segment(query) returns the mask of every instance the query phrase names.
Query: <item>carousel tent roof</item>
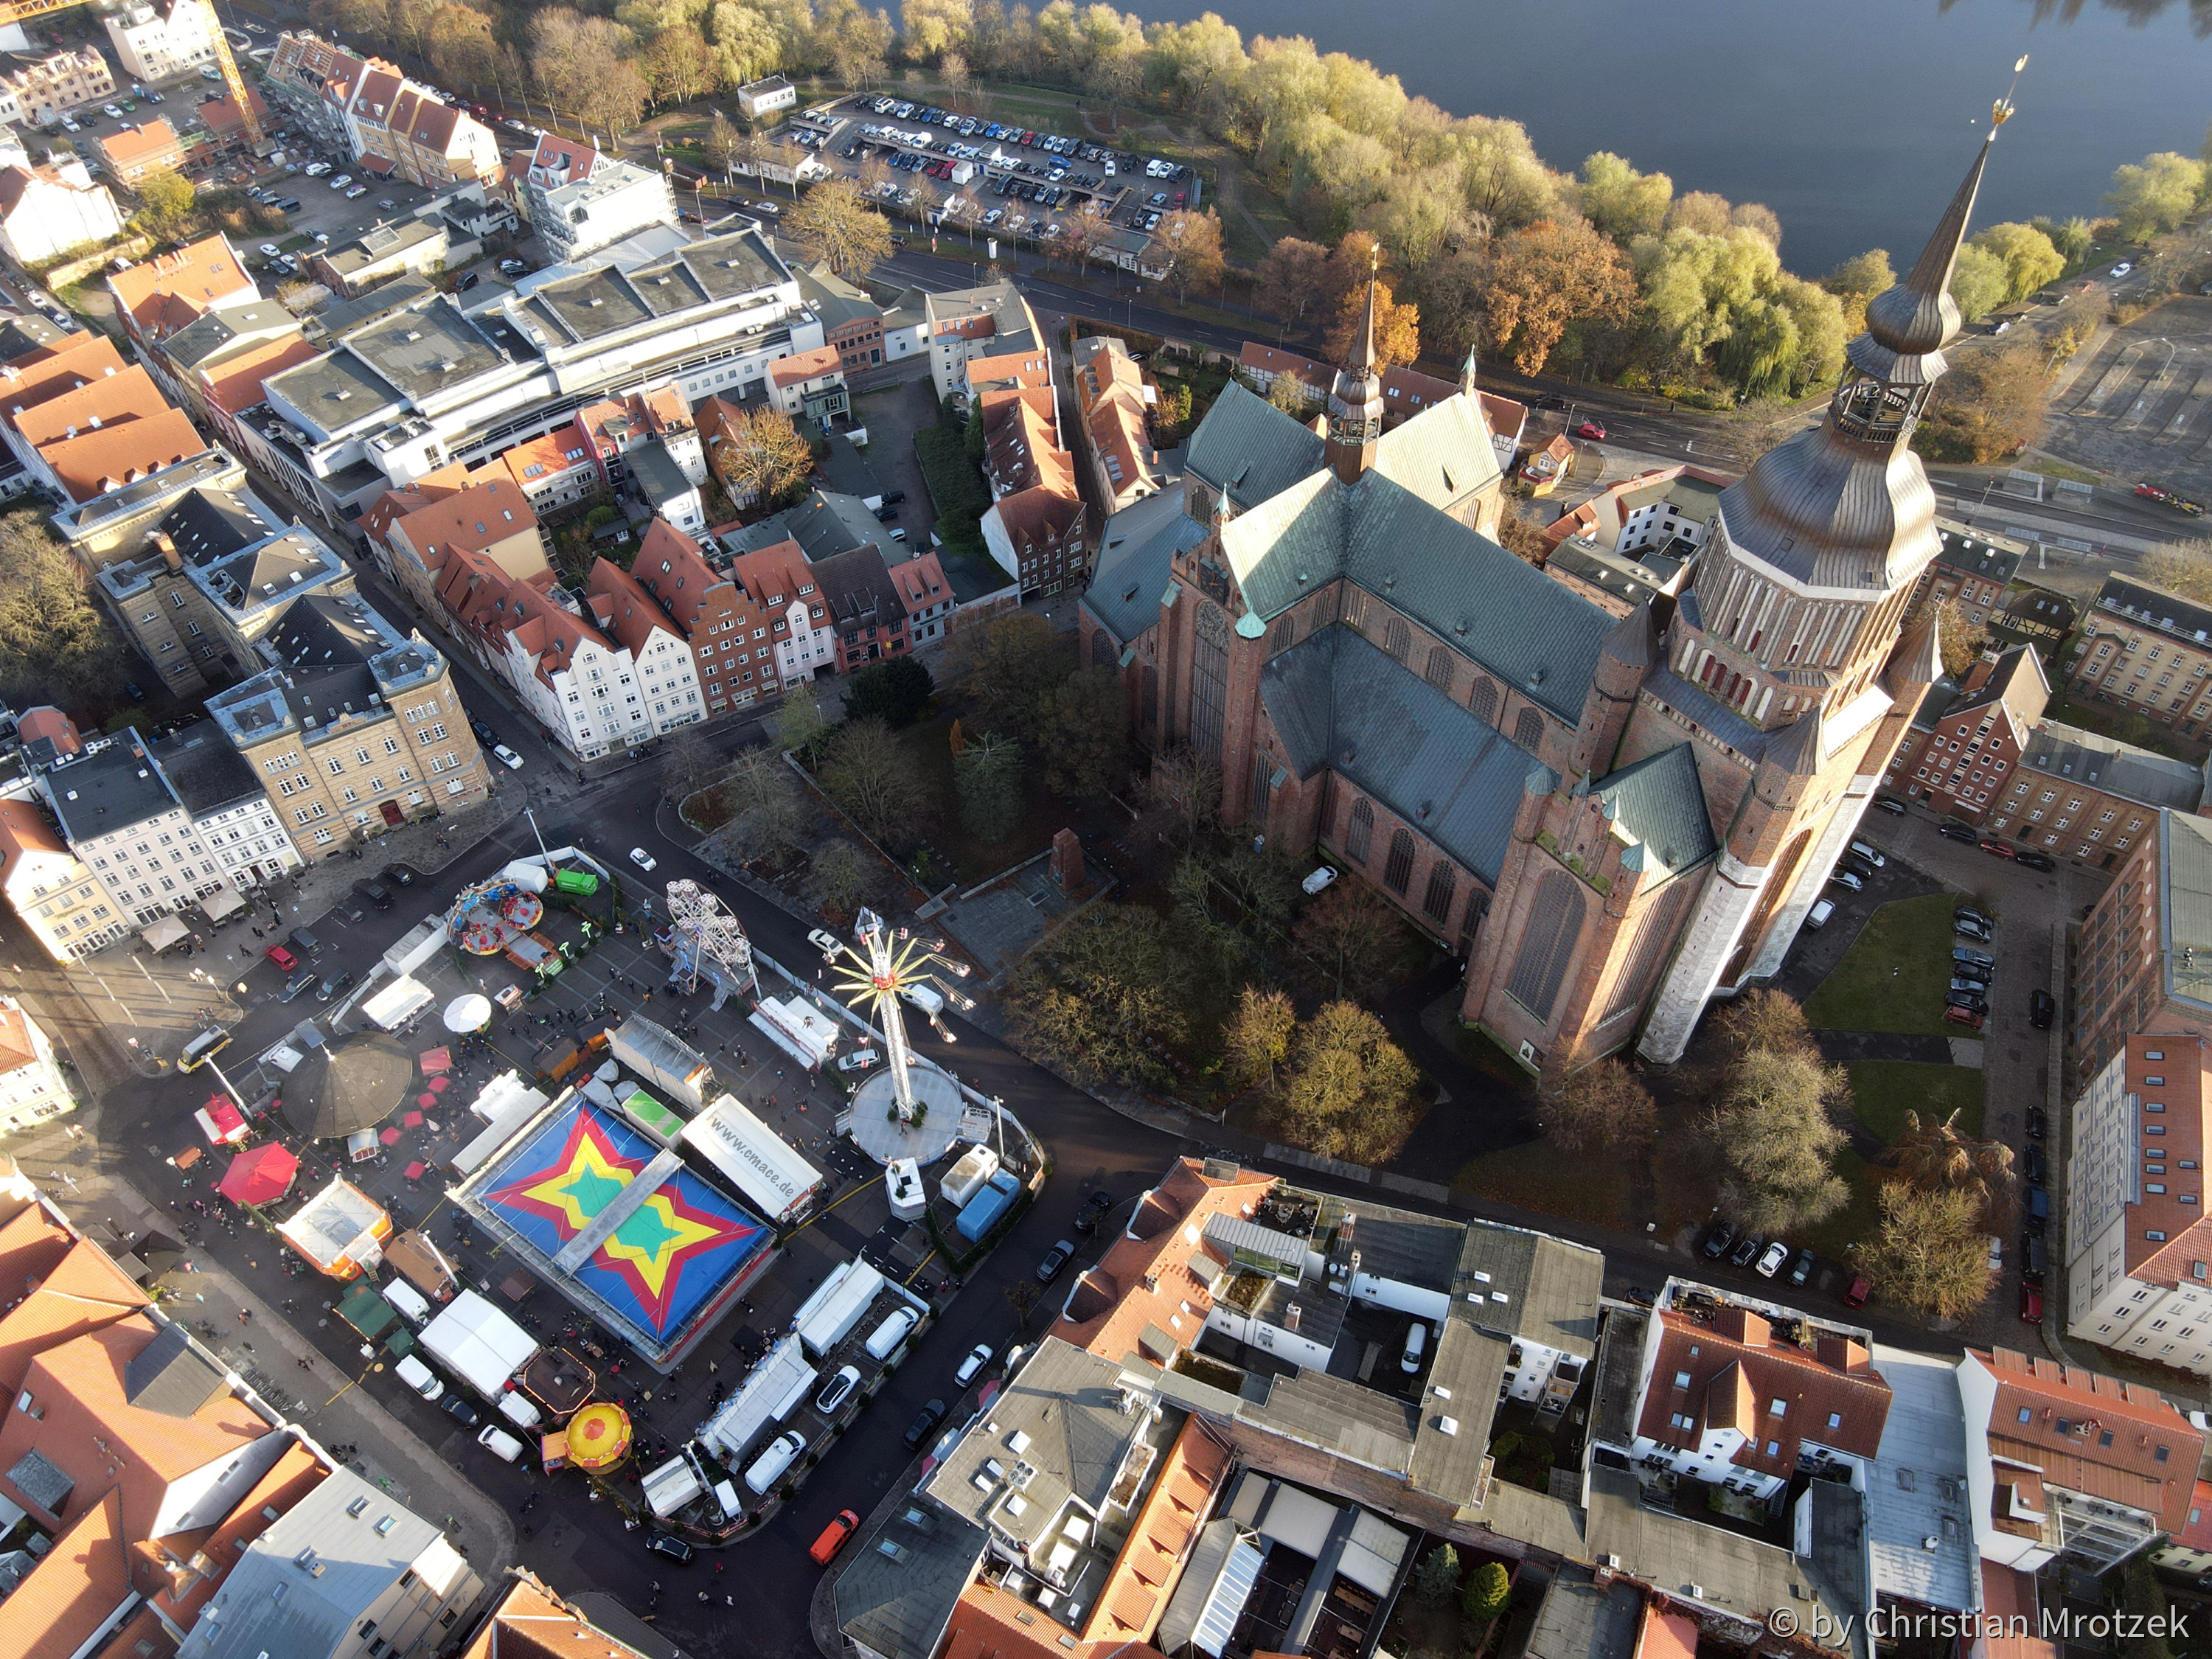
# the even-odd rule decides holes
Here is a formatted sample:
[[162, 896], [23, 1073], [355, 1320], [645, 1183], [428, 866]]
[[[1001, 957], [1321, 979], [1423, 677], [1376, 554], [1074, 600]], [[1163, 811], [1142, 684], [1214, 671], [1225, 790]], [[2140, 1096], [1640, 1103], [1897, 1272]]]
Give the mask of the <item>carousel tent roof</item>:
[[295, 1131], [314, 1139], [343, 1137], [373, 1127], [389, 1115], [401, 1103], [413, 1076], [415, 1060], [397, 1041], [383, 1034], [361, 1033], [335, 1047], [316, 1048], [286, 1079], [283, 1093], [285, 1116]]

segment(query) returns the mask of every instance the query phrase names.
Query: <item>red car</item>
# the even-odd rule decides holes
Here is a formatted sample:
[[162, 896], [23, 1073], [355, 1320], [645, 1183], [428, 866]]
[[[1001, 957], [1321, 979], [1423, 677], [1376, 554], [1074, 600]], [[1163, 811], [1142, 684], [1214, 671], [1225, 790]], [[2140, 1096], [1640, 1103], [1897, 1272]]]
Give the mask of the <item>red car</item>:
[[1863, 1305], [1870, 1293], [1870, 1283], [1863, 1274], [1853, 1278], [1842, 1294], [1842, 1299], [1845, 1306], [1856, 1309]]
[[819, 1535], [810, 1548], [810, 1556], [818, 1565], [826, 1566], [860, 1525], [860, 1518], [854, 1510], [848, 1509], [841, 1511]]
[[1984, 1028], [1986, 1017], [1972, 1009], [1957, 1006], [1946, 1006], [1943, 1016], [1947, 1022], [1959, 1024], [1977, 1031]]
[[1605, 428], [1594, 420], [1586, 420], [1577, 428], [1577, 435], [1585, 439], [1603, 441], [1607, 435]]
[[2040, 1325], [2043, 1316], [2043, 1299], [2040, 1289], [2033, 1285], [2023, 1283], [2020, 1297], [2020, 1317], [2022, 1322], [2033, 1325]]
[[289, 975], [296, 969], [300, 964], [295, 953], [283, 945], [271, 945], [264, 951], [265, 957], [284, 973]]
[[2009, 860], [2015, 858], [2014, 848], [2008, 842], [1994, 837], [1980, 839], [1977, 844], [1984, 853]]

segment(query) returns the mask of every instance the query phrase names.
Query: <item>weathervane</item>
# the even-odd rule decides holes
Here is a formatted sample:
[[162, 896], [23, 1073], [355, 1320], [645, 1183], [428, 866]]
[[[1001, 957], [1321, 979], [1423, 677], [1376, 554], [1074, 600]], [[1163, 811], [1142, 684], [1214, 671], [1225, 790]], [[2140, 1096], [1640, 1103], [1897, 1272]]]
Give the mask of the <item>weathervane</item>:
[[2010, 119], [2015, 112], [2012, 94], [2022, 72], [2029, 61], [2028, 54], [2022, 54], [2014, 64], [2012, 81], [2004, 94], [1992, 105], [1991, 137], [1996, 131]]

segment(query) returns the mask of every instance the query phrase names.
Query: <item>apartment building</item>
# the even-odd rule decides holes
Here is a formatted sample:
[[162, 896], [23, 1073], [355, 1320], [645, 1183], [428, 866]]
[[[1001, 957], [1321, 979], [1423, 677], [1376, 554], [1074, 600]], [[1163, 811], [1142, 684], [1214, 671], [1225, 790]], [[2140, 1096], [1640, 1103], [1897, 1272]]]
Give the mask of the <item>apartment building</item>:
[[82, 163], [73, 158], [34, 167], [21, 161], [0, 169], [0, 252], [20, 266], [41, 265], [74, 252], [112, 241], [122, 234], [123, 220], [108, 186], [94, 182]]
[[403, 274], [428, 274], [443, 270], [453, 255], [453, 241], [443, 219], [432, 214], [376, 225], [345, 242], [327, 246], [314, 255], [312, 264], [317, 276], [338, 295], [352, 299]]
[[330, 856], [400, 823], [476, 805], [489, 793], [489, 775], [446, 659], [418, 635], [406, 638], [358, 598], [314, 597], [296, 602], [258, 647], [264, 671], [209, 698], [207, 711], [270, 791], [280, 818], [306, 858]]
[[1082, 444], [1098, 495], [1109, 514], [1120, 511], [1161, 488], [1146, 422], [1154, 395], [1119, 337], [1100, 336], [1074, 342], [1071, 350], [1073, 382]]
[[393, 175], [435, 192], [472, 180], [498, 185], [504, 179], [504, 160], [496, 134], [466, 111], [445, 102], [428, 88], [403, 78], [392, 91], [390, 71], [377, 66], [361, 76], [358, 93], [349, 110], [350, 128], [359, 141], [354, 154], [372, 171]]
[[246, 490], [202, 489], [185, 494], [153, 530], [142, 553], [104, 566], [96, 578], [99, 592], [142, 654], [156, 666], [174, 695], [187, 696], [261, 670], [254, 646], [295, 600], [311, 594], [352, 594], [354, 574], [340, 556], [305, 527], [286, 527]]
[[125, 76], [139, 83], [155, 84], [186, 75], [216, 61], [216, 19], [206, 0], [155, 0], [155, 3], [134, 3], [102, 19]]
[[234, 890], [249, 890], [300, 866], [303, 860], [258, 776], [211, 720], [191, 722], [152, 744], [149, 750], [190, 817], [201, 845], [212, 854], [220, 877]]
[[1035, 358], [1045, 354], [1044, 337], [1027, 302], [1012, 283], [1003, 281], [973, 289], [928, 294], [924, 304], [933, 386], [940, 403], [966, 398], [970, 394], [969, 364], [978, 360], [1000, 357]]
[[356, 89], [373, 64], [380, 69], [391, 68], [377, 60], [365, 60], [314, 34], [287, 30], [279, 38], [268, 64], [262, 86], [292, 119], [304, 123], [324, 145], [341, 149], [349, 156], [358, 155], [345, 116]]
[[54, 53], [0, 76], [0, 82], [20, 109], [20, 118], [28, 125], [43, 127], [58, 123], [64, 115], [81, 106], [113, 97], [116, 84], [106, 58], [95, 49], [88, 46]]
[[671, 185], [664, 174], [640, 167], [571, 141], [550, 135], [541, 137], [522, 179], [521, 201], [533, 229], [552, 259], [563, 264], [619, 241], [652, 226], [674, 226], [679, 222]]
[[1079, 584], [1087, 572], [1087, 515], [1075, 483], [1074, 459], [1060, 441], [1058, 399], [1048, 382], [1038, 387], [999, 387], [980, 393], [972, 413], [986, 428], [984, 471], [995, 500], [981, 523], [986, 547], [1003, 569], [1020, 585], [1024, 598], [1056, 592], [1070, 580]]
[[[185, 370], [182, 403], [194, 410], [216, 433], [219, 441], [240, 454], [247, 453], [248, 430], [243, 416], [263, 401], [265, 380], [318, 356], [318, 349], [303, 337], [289, 315], [270, 302], [258, 302], [234, 313], [212, 313], [166, 343], [173, 346], [207, 325], [222, 325], [228, 315], [239, 331], [195, 363], [171, 355], [171, 361]], [[276, 311], [283, 320], [266, 315]]]
[[[732, 708], [806, 684], [821, 670], [833, 666], [838, 659], [838, 634], [825, 599], [803, 549], [796, 540], [785, 538], [736, 556], [729, 567], [743, 593], [761, 608], [764, 621], [755, 621], [745, 635], [733, 637], [720, 648], [732, 657], [718, 666]], [[750, 666], [746, 662], [745, 637], [750, 637]], [[702, 663], [702, 674], [714, 672]]]
[[634, 447], [624, 454], [632, 487], [657, 517], [689, 533], [699, 533], [707, 528], [704, 495], [698, 479], [692, 477], [657, 437]]
[[2117, 1056], [2131, 1034], [2212, 1036], [2212, 822], [2168, 809], [2160, 810], [2118, 868], [2112, 879], [2081, 924], [2075, 949], [2074, 1013], [2076, 1061], [2081, 1075], [2095, 1075]]
[[183, 143], [167, 118], [157, 117], [145, 122], [94, 137], [94, 146], [112, 177], [122, 185], [133, 185], [151, 172], [177, 172], [185, 163], [186, 152]]
[[632, 575], [605, 558], [596, 561], [589, 580], [587, 609], [601, 630], [630, 656], [641, 703], [658, 733], [704, 720], [708, 713], [693, 644], [673, 619]]
[[447, 562], [458, 551], [480, 555], [506, 575], [525, 580], [549, 571], [538, 519], [526, 495], [502, 468], [487, 467], [470, 474], [457, 467], [422, 478], [413, 490], [388, 492], [361, 522], [385, 571], [422, 611], [435, 615], [438, 589]]
[[56, 962], [68, 962], [91, 954], [132, 931], [129, 913], [116, 907], [105, 889], [33, 800], [0, 798], [0, 891], [27, 929]]
[[769, 399], [770, 405], [788, 416], [803, 416], [825, 427], [831, 419], [849, 415], [850, 401], [846, 385], [841, 350], [835, 344], [827, 344], [780, 360], [769, 367]]
[[106, 277], [107, 289], [127, 333], [144, 350], [151, 349], [225, 301], [260, 299], [258, 290], [225, 237], [219, 233], [170, 253], [158, 255]]
[[13, 997], [0, 996], [0, 1133], [11, 1133], [74, 1111], [78, 1103], [57, 1060], [50, 1039]]
[[[391, 308], [368, 296], [358, 313], [337, 321], [322, 356], [268, 378], [264, 404], [241, 414], [249, 453], [286, 476], [332, 522], [343, 522], [381, 495], [456, 461], [474, 464], [573, 422], [581, 410], [638, 386], [664, 388], [686, 408], [716, 390], [734, 392], [763, 383], [771, 362], [819, 344], [819, 325], [800, 309], [796, 283], [759, 230], [751, 230], [688, 244], [666, 258], [633, 267], [580, 270], [507, 295], [472, 316], [435, 291], [418, 292]], [[684, 434], [659, 435], [683, 465]], [[703, 480], [703, 460], [685, 473]]]
[[2046, 718], [2035, 726], [2008, 793], [1994, 805], [1990, 829], [2081, 865], [2110, 870], [2146, 835], [2161, 808], [2196, 815], [2203, 807], [2206, 778], [2201, 769], [2159, 754]]
[[606, 489], [606, 479], [591, 450], [573, 430], [556, 430], [504, 452], [498, 459], [539, 520], [561, 516], [601, 496]]
[[217, 775], [223, 769], [200, 766], [215, 750], [176, 751], [195, 774], [194, 799], [188, 801], [161, 763], [160, 754], [133, 732], [94, 745], [40, 774], [37, 784], [73, 854], [90, 871], [116, 908], [142, 927], [226, 889], [239, 865], [219, 856], [210, 840], [238, 828], [241, 848], [259, 843], [264, 851], [246, 867], [250, 883], [296, 866], [298, 860], [269, 811], [265, 794], [250, 780], [245, 794], [238, 793], [236, 775]]
[[2027, 550], [2027, 544], [2011, 538], [1990, 535], [1954, 520], [1937, 520], [1941, 550], [1917, 584], [1911, 605], [1941, 605], [1955, 599], [1965, 615], [1973, 623], [1985, 625], [2005, 612], [2007, 597]]
[[1887, 783], [1893, 793], [1942, 812], [1980, 824], [2009, 802], [2030, 811], [2014, 774], [2050, 697], [2039, 654], [2025, 647], [1974, 662], [1956, 684], [1947, 677], [1929, 690], [1891, 762]]
[[2106, 578], [2085, 616], [2064, 668], [2071, 696], [2112, 705], [2172, 729], [2185, 739], [2204, 742], [2203, 723], [2212, 714], [2212, 610], [2160, 589], [2117, 575]]
[[826, 344], [836, 350], [840, 366], [848, 376], [885, 362], [884, 309], [866, 289], [830, 270], [826, 261], [793, 267], [803, 301], [822, 323]]
[[2205, 1436], [2156, 1389], [2000, 1348], [1965, 1353], [1957, 1372], [1966, 1433], [1970, 1504], [1976, 1544], [1984, 1560], [2029, 1574], [2059, 1559], [2092, 1572], [2105, 1571], [2185, 1526]]
[[2206, 1039], [2193, 1036], [2136, 1034], [2093, 1078], [2073, 1109], [2065, 1237], [2069, 1334], [2084, 1341], [2179, 1370], [2212, 1376], [2212, 1225], [2204, 1216], [2203, 1163], [2207, 1151]]
[[1880, 1448], [1892, 1399], [1889, 1385], [1872, 1364], [1871, 1334], [1858, 1328], [1807, 1319], [1779, 1305], [1762, 1310], [1732, 1297], [1706, 1318], [1692, 1316], [1693, 1296], [1678, 1290], [1647, 1322], [1630, 1436], [1614, 1449], [1643, 1468], [1659, 1468], [1764, 1503], [1804, 1474], [1866, 1482]]
[[[704, 711], [709, 717], [749, 704], [781, 687], [775, 653], [793, 638], [787, 617], [727, 567], [710, 564], [699, 541], [657, 519], [648, 525], [629, 574], [632, 582], [661, 613], [693, 654], [693, 674]], [[777, 587], [779, 605], [789, 603], [790, 587]]]
[[93, 434], [119, 431], [130, 424], [174, 413], [147, 370], [136, 364], [53, 395], [34, 407], [9, 411], [7, 423], [9, 444], [34, 483], [54, 496], [69, 491], [62, 470], [70, 441]]
[[1657, 554], [1685, 563], [1706, 541], [1717, 520], [1721, 492], [1732, 480], [1729, 477], [1686, 465], [1649, 470], [1614, 485], [1563, 514], [1542, 532], [1547, 544], [1553, 549], [1570, 540], [1588, 543], [1611, 553]]

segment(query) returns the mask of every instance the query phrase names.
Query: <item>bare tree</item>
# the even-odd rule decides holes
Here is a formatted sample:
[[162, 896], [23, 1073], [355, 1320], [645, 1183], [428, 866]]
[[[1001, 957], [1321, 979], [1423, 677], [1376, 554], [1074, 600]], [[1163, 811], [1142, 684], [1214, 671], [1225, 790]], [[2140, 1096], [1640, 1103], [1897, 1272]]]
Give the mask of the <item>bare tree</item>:
[[848, 179], [836, 179], [815, 185], [784, 221], [784, 231], [812, 258], [826, 260], [834, 274], [866, 273], [892, 252], [890, 228], [883, 215], [868, 204], [859, 185]]
[[1564, 1065], [1547, 1072], [1539, 1088], [1545, 1138], [1563, 1152], [1577, 1156], [1611, 1149], [1627, 1150], [1647, 1145], [1656, 1133], [1656, 1112], [1650, 1097], [1635, 1074], [1617, 1057], [1593, 1060], [1578, 1050]]
[[882, 720], [866, 720], [849, 723], [830, 741], [818, 776], [826, 794], [872, 837], [880, 842], [902, 827], [909, 826], [931, 806], [927, 785], [913, 756]]

